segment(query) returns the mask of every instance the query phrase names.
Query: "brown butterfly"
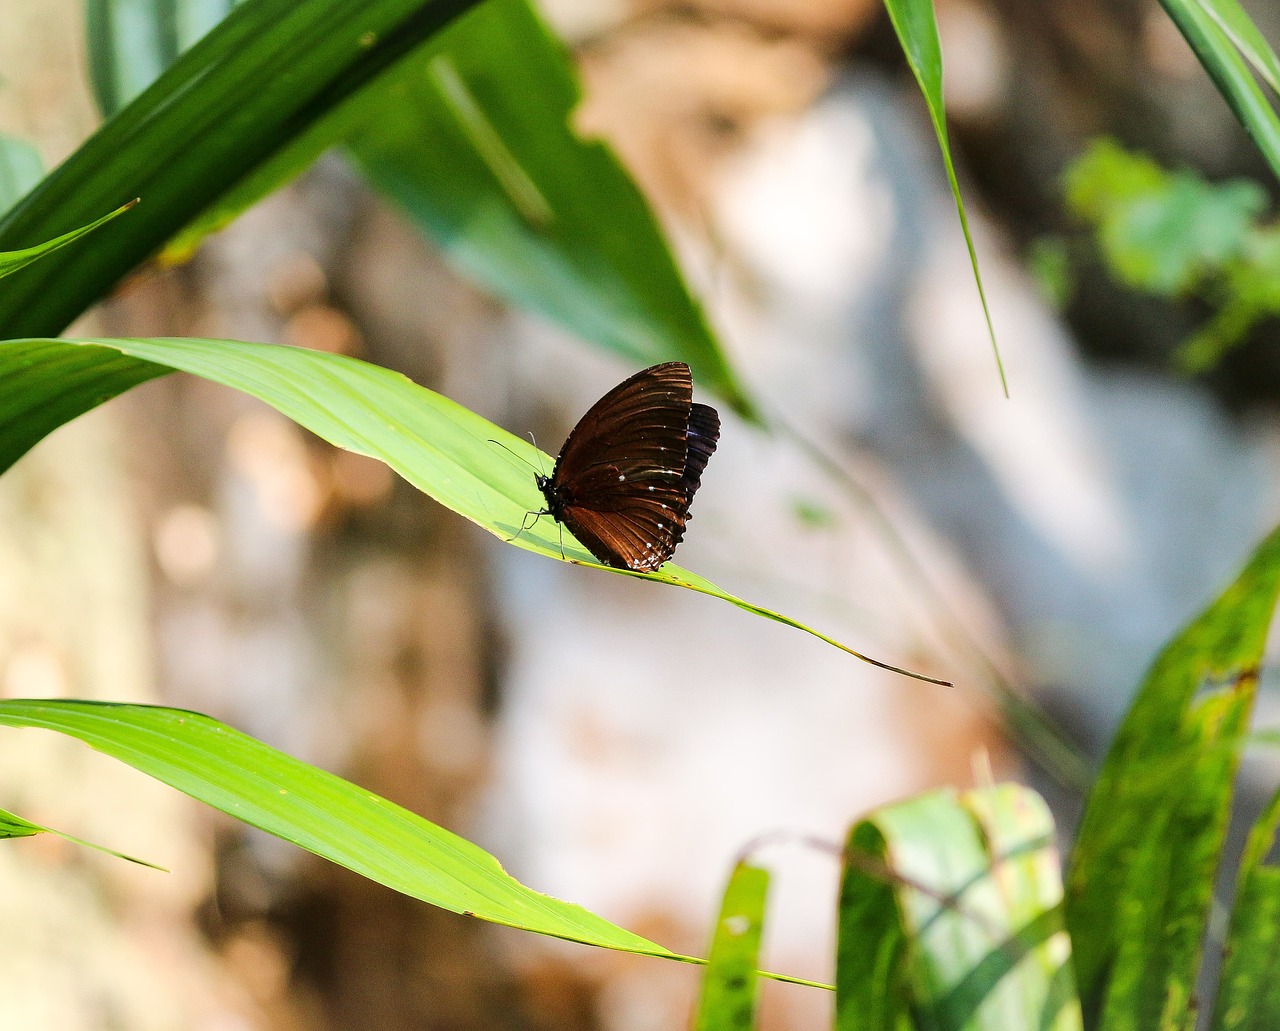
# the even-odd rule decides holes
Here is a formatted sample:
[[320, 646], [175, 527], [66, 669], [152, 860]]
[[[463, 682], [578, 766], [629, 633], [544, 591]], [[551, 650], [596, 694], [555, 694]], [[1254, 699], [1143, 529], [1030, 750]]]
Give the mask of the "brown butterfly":
[[688, 365], [671, 361], [640, 371], [607, 393], [578, 422], [561, 449], [551, 476], [534, 477], [548, 507], [537, 515], [549, 514], [562, 524], [604, 565], [639, 571], [654, 571], [669, 559], [683, 537], [691, 503], [709, 459], [719, 440], [719, 417], [714, 407], [692, 402], [692, 379]]

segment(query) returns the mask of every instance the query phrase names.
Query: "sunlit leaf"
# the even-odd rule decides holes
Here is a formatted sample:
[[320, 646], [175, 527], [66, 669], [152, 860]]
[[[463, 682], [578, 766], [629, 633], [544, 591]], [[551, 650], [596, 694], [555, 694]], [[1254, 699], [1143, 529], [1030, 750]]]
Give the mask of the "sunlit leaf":
[[[490, 0], [324, 116], [233, 185], [169, 242], [162, 257], [169, 262], [186, 259], [206, 234], [223, 227], [259, 199], [293, 179], [331, 145], [346, 141], [371, 183], [396, 202], [465, 274], [505, 300], [554, 320], [589, 342], [616, 352], [641, 365], [676, 359], [689, 363], [696, 380], [749, 417], [754, 411], [688, 290], [649, 207], [607, 145], [579, 138], [570, 124], [580, 96], [572, 61], [526, 0]], [[101, 54], [102, 78], [116, 86], [99, 94], [128, 95], [118, 80], [136, 72], [135, 52], [177, 57], [173, 6], [184, 10], [193, 0], [92, 0], [91, 51]], [[132, 32], [104, 27], [128, 22]]]
[[1006, 1031], [1013, 1028], [1077, 1031], [1083, 1026], [1071, 976], [1070, 945], [1061, 922], [1062, 889], [1050, 815], [1039, 795], [1017, 785], [1001, 785], [959, 795], [949, 791], [934, 792], [876, 811], [856, 826], [850, 835], [841, 894], [837, 970], [837, 1031], [901, 1031], [913, 1027], [936, 1031]]
[[172, 708], [59, 699], [55, 700], [0, 700], [0, 726], [48, 729], [68, 735], [234, 817], [405, 894], [450, 911], [558, 937], [619, 950], [661, 956], [672, 953], [577, 906], [530, 890], [506, 873], [496, 859], [477, 846], [360, 787], [293, 758], [208, 717]]
[[[176, 368], [253, 395], [336, 446], [381, 460], [420, 490], [504, 540], [549, 557], [603, 568], [550, 518], [537, 519], [521, 533], [529, 514], [545, 504], [529, 470], [550, 468], [550, 458], [519, 437], [393, 371], [347, 357], [297, 348], [225, 340], [135, 338], [79, 341], [47, 340], [0, 341], [0, 472], [11, 464], [50, 430], [127, 388]], [[936, 683], [946, 683], [871, 658], [784, 615], [737, 598], [695, 574], [669, 563], [656, 573], [614, 572], [679, 586], [722, 599], [749, 612], [803, 630], [873, 665]]]
[[1239, 51], [1273, 90], [1280, 94], [1280, 62], [1271, 46], [1235, 0], [1198, 0], [1199, 6], [1213, 19]]
[[43, 833], [49, 833], [75, 844], [139, 865], [163, 871], [164, 868], [148, 862], [48, 827], [33, 823], [6, 810], [0, 809], [0, 839], [9, 839], [30, 837]]
[[[1261, 40], [1261, 35], [1240, 32], [1247, 20], [1237, 6], [1225, 0], [1161, 0], [1162, 5], [1179, 29], [1237, 117], [1269, 163], [1274, 174], [1280, 177], [1280, 118], [1252, 74], [1248, 63], [1237, 48], [1236, 38], [1247, 44]], [[1256, 52], [1264, 72], [1274, 61], [1274, 54], [1269, 60], [1260, 52]], [[1231, 27], [1235, 38], [1224, 29], [1224, 25]]]
[[1251, 832], [1239, 872], [1231, 924], [1223, 950], [1223, 962], [1217, 998], [1214, 1007], [1211, 1031], [1259, 1031], [1280, 1026], [1280, 870], [1264, 863], [1273, 846], [1280, 819], [1280, 796], [1278, 792]]

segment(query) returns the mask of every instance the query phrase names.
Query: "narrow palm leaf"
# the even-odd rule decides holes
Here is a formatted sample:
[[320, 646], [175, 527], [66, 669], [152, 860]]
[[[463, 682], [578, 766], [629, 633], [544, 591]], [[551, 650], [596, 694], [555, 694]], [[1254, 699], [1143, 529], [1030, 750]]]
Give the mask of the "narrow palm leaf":
[[293, 758], [208, 717], [196, 713], [164, 707], [71, 700], [1, 700], [0, 726], [48, 729], [68, 735], [234, 817], [405, 894], [450, 911], [561, 938], [624, 951], [671, 957], [668, 951], [577, 906], [530, 890], [506, 873], [496, 859], [477, 846], [360, 787]]
[[922, 92], [939, 145], [965, 240], [1003, 391], [1008, 397], [1008, 385], [981, 274], [975, 245], [972, 236], [949, 144], [943, 95], [943, 60], [932, 0], [883, 0], [909, 65]]
[[30, 192], [0, 223], [0, 250], [14, 250], [57, 237], [138, 196], [144, 200], [138, 211], [98, 246], [72, 245], [12, 276], [0, 294], [0, 337], [55, 334], [246, 175], [262, 165], [316, 121], [424, 41], [476, 0], [307, 0], [247, 0]]
[[[598, 564], [581, 546], [563, 537], [551, 518], [540, 518], [522, 532], [528, 513], [544, 506], [529, 469], [550, 468], [550, 459], [528, 443], [444, 397], [414, 384], [401, 374], [351, 358], [297, 348], [223, 340], [176, 339], [20, 340], [0, 342], [0, 471], [8, 467], [50, 430], [129, 387], [172, 370], [186, 371], [251, 394], [338, 447], [381, 460], [423, 492], [501, 538], [527, 550], [588, 565]], [[676, 585], [725, 600], [745, 610], [809, 633], [867, 662], [911, 677], [945, 683], [868, 657], [784, 615], [737, 598], [694, 574], [669, 563], [656, 573], [616, 572]]]

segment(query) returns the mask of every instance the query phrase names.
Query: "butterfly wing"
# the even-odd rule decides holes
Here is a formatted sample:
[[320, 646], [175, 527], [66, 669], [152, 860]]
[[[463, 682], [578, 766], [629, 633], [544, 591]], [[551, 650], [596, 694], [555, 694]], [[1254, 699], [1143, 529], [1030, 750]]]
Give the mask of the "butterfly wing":
[[691, 517], [688, 510], [699, 487], [702, 473], [715, 450], [719, 439], [720, 423], [717, 411], [710, 406], [694, 403], [691, 410], [687, 432], [687, 455], [682, 479], [684, 490], [684, 519], [674, 537], [673, 547], [682, 540], [686, 524]]
[[[693, 406], [691, 377], [686, 364], [672, 361], [641, 371], [607, 393], [581, 419], [562, 448], [552, 478], [553, 489], [560, 502], [560, 516], [570, 530], [600, 562], [624, 569], [653, 570], [668, 559], [683, 532], [689, 495], [686, 479], [690, 470], [688, 433]], [[694, 488], [707, 459], [700, 455], [693, 473]]]

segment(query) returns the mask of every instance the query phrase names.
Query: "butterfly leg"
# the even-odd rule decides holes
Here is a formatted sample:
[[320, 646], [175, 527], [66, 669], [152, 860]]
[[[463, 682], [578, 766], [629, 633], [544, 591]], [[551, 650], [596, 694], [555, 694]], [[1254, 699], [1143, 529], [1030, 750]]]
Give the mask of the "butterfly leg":
[[[520, 537], [527, 529], [536, 524], [537, 520], [542, 516], [552, 514], [547, 510], [533, 511], [527, 512], [519, 530], [513, 537], [505, 539], [507, 543], [511, 543]], [[532, 522], [528, 521], [532, 515]]]

